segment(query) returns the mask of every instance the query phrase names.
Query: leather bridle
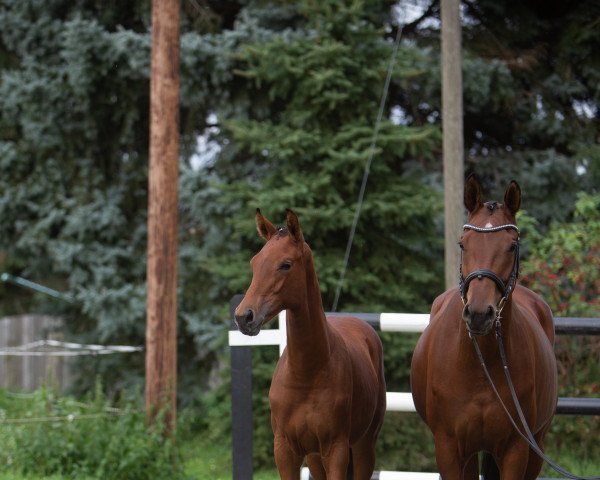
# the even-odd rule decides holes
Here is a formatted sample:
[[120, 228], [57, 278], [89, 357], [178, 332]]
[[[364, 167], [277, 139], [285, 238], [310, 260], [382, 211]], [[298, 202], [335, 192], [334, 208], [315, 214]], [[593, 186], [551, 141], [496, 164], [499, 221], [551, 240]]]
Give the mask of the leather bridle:
[[491, 227], [480, 227], [470, 224], [463, 225], [463, 230], [471, 230], [480, 233], [491, 233], [507, 229], [511, 229], [517, 232], [517, 240], [515, 245], [513, 266], [507, 284], [494, 272], [488, 269], [479, 268], [473, 271], [464, 277], [462, 269], [463, 257], [463, 253], [461, 249], [461, 260], [459, 268], [460, 276], [459, 290], [463, 304], [466, 304], [466, 296], [469, 285], [472, 280], [476, 279], [488, 278], [492, 280], [500, 291], [502, 296], [496, 311], [500, 312], [514, 288], [515, 288], [519, 273], [519, 254], [520, 232], [517, 226], [513, 224], [507, 224]]

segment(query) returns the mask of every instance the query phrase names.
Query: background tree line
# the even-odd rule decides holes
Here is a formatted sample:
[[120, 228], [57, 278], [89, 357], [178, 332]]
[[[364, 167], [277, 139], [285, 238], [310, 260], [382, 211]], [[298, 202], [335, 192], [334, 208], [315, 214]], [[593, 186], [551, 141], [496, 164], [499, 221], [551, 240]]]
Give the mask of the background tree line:
[[[229, 297], [244, 290], [250, 281], [249, 257], [261, 246], [252, 221], [256, 206], [276, 221], [288, 206], [296, 210], [314, 254], [326, 307], [332, 304], [394, 39], [400, 22], [403, 30], [386, 109], [340, 303], [339, 310], [425, 312], [443, 288], [439, 30], [439, 1], [367, 0], [236, 1], [182, 0], [179, 315], [179, 398], [209, 420], [226, 408], [226, 337]], [[73, 304], [61, 303], [0, 283], [0, 311], [4, 314], [37, 310], [63, 316], [68, 338], [92, 342], [143, 344], [144, 327], [150, 28], [150, 1], [2, 0], [0, 10], [0, 269], [68, 292], [76, 299]], [[462, 2], [466, 171], [478, 172], [492, 197], [499, 198], [508, 179], [517, 178], [523, 190], [527, 222], [524, 268], [567, 253], [542, 240], [547, 233], [579, 227], [583, 240], [574, 247], [583, 264], [593, 262], [600, 242], [598, 230], [585, 227], [598, 216], [600, 173], [598, 106], [600, 99], [600, 8], [594, 1], [504, 2], [475, 0]], [[113, 394], [143, 384], [143, 357], [114, 357], [79, 362], [77, 390], [86, 391], [98, 372]], [[382, 438], [385, 451], [404, 449], [406, 461], [416, 466], [428, 465], [433, 456], [406, 448], [420, 427], [415, 419], [393, 419]], [[385, 337], [389, 389], [407, 390], [409, 364], [414, 338]], [[553, 307], [564, 315], [598, 314], [597, 270], [589, 269], [592, 285], [582, 300], [576, 282]], [[270, 457], [266, 396], [256, 394], [260, 459]], [[270, 378], [275, 352], [256, 352], [256, 377], [264, 387]], [[570, 269], [537, 270], [567, 279]], [[584, 383], [592, 390], [598, 372], [589, 369]], [[589, 345], [591, 363], [598, 359], [598, 346]], [[214, 435], [220, 434], [217, 421], [211, 424]]]

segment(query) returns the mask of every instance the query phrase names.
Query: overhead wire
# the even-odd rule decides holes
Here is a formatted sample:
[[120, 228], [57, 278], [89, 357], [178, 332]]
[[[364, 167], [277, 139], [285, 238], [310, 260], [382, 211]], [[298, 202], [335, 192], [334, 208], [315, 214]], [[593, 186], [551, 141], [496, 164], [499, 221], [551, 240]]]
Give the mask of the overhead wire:
[[377, 117], [369, 150], [369, 155], [365, 167], [354, 216], [349, 235], [341, 270], [331, 311], [336, 312], [349, 261], [352, 246], [363, 203], [367, 183], [373, 159], [375, 148], [377, 144], [378, 136], [387, 98], [393, 70], [395, 63], [402, 33], [402, 26], [399, 25], [396, 35], [382, 94]]

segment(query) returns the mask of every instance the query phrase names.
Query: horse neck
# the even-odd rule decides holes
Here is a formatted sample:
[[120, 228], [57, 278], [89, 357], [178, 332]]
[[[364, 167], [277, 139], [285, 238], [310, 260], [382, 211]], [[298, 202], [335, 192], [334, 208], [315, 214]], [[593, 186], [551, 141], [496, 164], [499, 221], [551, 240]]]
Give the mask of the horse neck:
[[299, 292], [299, 296], [303, 297], [305, 301], [301, 302], [297, 307], [288, 309], [286, 317], [287, 327], [287, 353], [290, 367], [298, 373], [309, 373], [318, 369], [328, 361], [330, 353], [330, 332], [323, 307], [319, 285], [311, 254], [307, 251], [304, 258], [306, 273], [306, 293]]

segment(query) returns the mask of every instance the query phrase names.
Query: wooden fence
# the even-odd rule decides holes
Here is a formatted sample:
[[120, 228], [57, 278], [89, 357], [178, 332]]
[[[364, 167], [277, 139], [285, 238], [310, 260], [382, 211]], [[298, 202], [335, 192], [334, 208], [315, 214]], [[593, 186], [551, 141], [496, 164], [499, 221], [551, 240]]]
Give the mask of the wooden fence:
[[[52, 356], [0, 356], [0, 388], [21, 391], [30, 391], [34, 390], [43, 384], [51, 384], [57, 387], [60, 391], [64, 391], [70, 382], [69, 363], [73, 360], [68, 357]], [[0, 318], [0, 350], [9, 347], [14, 347], [44, 339], [63, 340], [60, 332], [61, 320], [50, 316], [28, 314], [23, 315]]]

